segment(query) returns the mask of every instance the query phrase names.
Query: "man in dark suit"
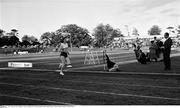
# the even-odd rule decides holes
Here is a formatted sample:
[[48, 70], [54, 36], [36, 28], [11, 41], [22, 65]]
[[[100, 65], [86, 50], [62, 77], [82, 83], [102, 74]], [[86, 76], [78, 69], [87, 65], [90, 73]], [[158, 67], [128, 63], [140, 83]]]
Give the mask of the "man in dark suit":
[[164, 43], [164, 48], [163, 52], [164, 62], [165, 68], [163, 69], [167, 70], [170, 70], [171, 68], [171, 61], [170, 56], [171, 50], [172, 40], [169, 36], [169, 33], [165, 33], [164, 36], [165, 40], [166, 39]]

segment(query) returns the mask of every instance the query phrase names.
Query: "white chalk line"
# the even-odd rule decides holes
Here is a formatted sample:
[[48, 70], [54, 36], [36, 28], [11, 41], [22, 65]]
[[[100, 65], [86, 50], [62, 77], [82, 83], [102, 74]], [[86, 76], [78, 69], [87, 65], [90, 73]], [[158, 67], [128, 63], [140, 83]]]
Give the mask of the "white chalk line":
[[[111, 73], [126, 74], [140, 74], [155, 75], [180, 75], [180, 74], [174, 73], [149, 73], [135, 72], [111, 72], [97, 71], [89, 71], [92, 73]], [[89, 72], [85, 70], [78, 70], [79, 69], [83, 69], [96, 68], [104, 66], [104, 64], [98, 64], [94, 65], [93, 66], [91, 65], [89, 66], [79, 67], [68, 69], [68, 72], [72, 71], [76, 72], [77, 69], [77, 73], [78, 72]], [[60, 70], [56, 70], [42, 69], [20, 69], [22, 70], [26, 70], [41, 71], [52, 71], [57, 72]], [[120, 64], [125, 64], [137, 62], [137, 60], [131, 60], [127, 61], [119, 62], [116, 64], [122, 65]], [[11, 70], [18, 70], [21, 68], [0, 68], [0, 70], [6, 70], [4, 69]], [[180, 53], [176, 54], [172, 54], [171, 57], [179, 56], [180, 54]]]
[[[174, 71], [170, 73], [162, 73], [164, 72], [160, 73], [156, 73], [140, 72], [128, 72], [124, 71], [116, 72], [111, 72], [101, 71], [97, 70], [99, 71], [93, 70], [94, 71], [82, 70], [77, 70], [80, 69], [86, 69], [98, 67], [102, 67], [104, 65], [99, 65], [101, 66], [93, 66], [81, 67], [65, 69], [64, 72], [73, 73], [85, 73], [100, 74], [124, 74], [139, 75], [165, 75], [170, 76], [168, 75], [173, 76], [180, 76], [180, 74], [176, 73], [176, 71]], [[13, 68], [7, 67], [9, 68], [0, 68], [0, 70], [17, 70], [26, 71], [24, 70], [29, 71], [34, 71], [45, 72], [46, 70], [46, 74], [48, 72], [52, 73], [55, 72], [59, 72], [59, 70], [43, 69], [39, 69], [25, 68], [27, 69], [23, 68]], [[131, 62], [132, 61], [128, 62], [131, 63]], [[122, 64], [124, 63], [123, 61]], [[132, 62], [134, 62], [133, 60]]]
[[[49, 65], [53, 64], [51, 65], [55, 64], [59, 64], [60, 60], [60, 58], [58, 57], [44, 57], [47, 58], [58, 58], [59, 59], [57, 63], [57, 61], [55, 62], [44, 62], [46, 61], [40, 62], [33, 62], [33, 64], [49, 64]], [[40, 60], [45, 58], [43, 57], [39, 58], [30, 58], [26, 59], [28, 58], [24, 59], [24, 58], [16, 60], [18, 59], [3, 60], [0, 60], [0, 62], [3, 61], [13, 61], [26, 60], [38, 60], [39, 59]], [[122, 59], [120, 58], [128, 57], [126, 54], [125, 56], [115, 57], [111, 57], [111, 59], [116, 59], [117, 58]], [[82, 63], [84, 62], [84, 58], [81, 60], [76, 61], [78, 62], [71, 62], [74, 64], [79, 63], [83, 62]], [[101, 58], [100, 61], [102, 61]]]
[[[85, 69], [92, 68], [96, 68], [104, 66], [104, 64], [95, 64], [97, 65], [93, 65], [81, 67], [71, 68], [72, 71], [80, 69]], [[131, 60], [127, 61], [119, 62], [116, 64], [124, 64], [136, 62], [138, 60]], [[41, 62], [41, 63], [54, 64], [58, 64], [56, 65], [60, 64], [56, 62], [57, 63], [53, 63]], [[82, 61], [76, 61], [78, 62], [73, 62], [73, 64], [76, 64]], [[123, 57], [119, 57], [119, 58], [123, 58], [128, 56], [124, 56]], [[8, 69], [6, 68], [0, 68], [1, 69]], [[37, 63], [34, 64], [36, 64], [40, 63], [38, 61]], [[16, 69], [18, 69], [17, 67]], [[43, 68], [42, 70], [44, 70]], [[38, 69], [37, 68], [37, 70], [38, 70]], [[40, 70], [39, 69], [39, 71], [40, 71]]]
[[0, 83], [1, 85], [5, 85], [18, 86], [29, 87], [34, 88], [45, 89], [60, 90], [68, 91], [79, 92], [92, 93], [106, 95], [113, 95], [118, 96], [133, 97], [144, 98], [153, 99], [168, 100], [176, 101], [180, 101], [180, 99], [178, 98], [169, 98], [165, 97], [151, 96], [138, 95], [128, 94], [124, 94], [109, 92], [92, 91], [88, 90], [84, 90], [72, 89], [64, 88], [60, 88], [45, 86], [40, 86], [36, 87], [38, 86], [28, 85], [19, 84], [7, 83]]
[[[70, 69], [72, 70], [72, 71], [80, 69], [84, 69], [95, 68], [102, 67], [106, 64], [96, 64], [94, 65], [90, 66], [92, 65], [88, 66], [80, 67]], [[118, 65], [132, 63], [137, 62], [137, 60], [129, 60], [127, 61], [117, 62]]]
[[[180, 89], [180, 87], [176, 87], [162, 86], [147, 85], [133, 84], [125, 84], [115, 83], [105, 82], [107, 83], [103, 82], [99, 82], [89, 81], [75, 80], [68, 80], [64, 79], [62, 80], [66, 82], [70, 82], [85, 83], [94, 84], [109, 85], [115, 85], [124, 86], [128, 86], [143, 87], [155, 88], [166, 89]], [[41, 80], [50, 81], [50, 80], [39, 78], [26, 78], [28, 77], [24, 78], [21, 78], [13, 76], [14, 77], [4, 76], [0, 76], [0, 78], [11, 78], [22, 79], [27, 80], [25, 79], [32, 80]], [[119, 80], [124, 79], [130, 79], [128, 78], [119, 78]]]
[[44, 99], [40, 99], [28, 97], [21, 96], [13, 95], [1, 94], [0, 92], [0, 96], [8, 97], [17, 98], [28, 100], [38, 101], [50, 103], [56, 104], [60, 104], [63, 105], [61, 104], [66, 105], [74, 105], [70, 103], [61, 102], [49, 100]]
[[[74, 68], [73, 68], [72, 72], [73, 70], [82, 69], [95, 68], [104, 66], [104, 64], [100, 64], [100, 66], [98, 63], [97, 65], [91, 66], [82, 67]], [[137, 62], [137, 60], [129, 60], [127, 61], [117, 62], [118, 65], [124, 64], [133, 63]], [[176, 54], [172, 54], [171, 57], [180, 56], [180, 53]]]
[[[125, 80], [129, 79], [127, 80], [131, 79], [134, 80], [132, 79], [136, 80], [140, 80], [139, 81], [143, 80], [144, 82], [144, 80], [147, 81], [154, 81], [152, 79], [148, 79], [138, 78], [125, 78], [113, 77], [109, 76], [107, 77], [101, 76], [101, 78], [108, 79], [121, 80]], [[51, 71], [50, 72], [42, 73], [25, 73], [25, 74], [37, 76], [38, 75], [43, 75], [41, 74], [46, 75], [46, 73], [50, 74], [48, 73], [55, 73]], [[97, 76], [92, 76], [93, 78], [98, 76], [96, 75]], [[74, 76], [70, 76], [75, 78], [77, 77]], [[89, 76], [86, 76], [86, 78], [89, 78]], [[3, 77], [2, 75], [1, 78]], [[59, 72], [58, 70], [57, 72]], [[8, 75], [7, 77], [9, 77]]]

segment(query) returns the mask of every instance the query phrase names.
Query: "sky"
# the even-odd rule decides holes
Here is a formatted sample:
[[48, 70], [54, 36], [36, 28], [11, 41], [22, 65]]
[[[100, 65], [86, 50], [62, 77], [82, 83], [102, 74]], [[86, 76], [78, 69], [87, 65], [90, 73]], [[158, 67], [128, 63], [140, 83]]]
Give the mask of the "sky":
[[137, 28], [140, 35], [147, 35], [147, 31], [154, 25], [158, 25], [163, 31], [170, 26], [177, 27], [177, 25], [180, 25], [180, 0], [0, 0], [0, 28], [10, 33], [11, 29], [17, 29], [19, 32], [19, 36], [21, 37], [24, 35], [32, 35], [38, 38], [45, 32], [54, 32], [59, 29], [60, 29], [62, 25], [72, 24], [76, 24], [81, 27], [86, 28], [92, 33], [94, 28], [101, 23], [105, 24], [109, 24], [115, 28], [119, 28], [126, 36], [127, 30], [127, 25], [130, 32], [133, 28]]

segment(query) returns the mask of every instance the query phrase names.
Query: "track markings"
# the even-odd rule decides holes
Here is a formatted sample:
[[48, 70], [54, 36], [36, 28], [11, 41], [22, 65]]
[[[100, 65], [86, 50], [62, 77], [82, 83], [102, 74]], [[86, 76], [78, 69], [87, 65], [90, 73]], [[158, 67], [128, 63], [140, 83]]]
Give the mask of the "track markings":
[[[125, 74], [140, 75], [163, 75], [167, 76], [165, 75], [170, 76], [180, 76], [180, 74], [176, 73], [176, 71], [175, 71], [168, 73], [159, 73], [155, 72], [157, 73], [140, 72], [125, 72], [127, 71], [114, 72], [98, 71], [99, 70], [95, 71], [97, 70], [92, 71], [82, 70], [80, 69], [87, 69], [92, 68], [101, 67], [104, 65], [94, 65], [92, 66], [80, 67], [68, 69], [63, 71], [70, 73], [87, 73], [98, 74], [96, 73], [101, 74]], [[13, 70], [11, 71], [16, 70], [21, 70], [34, 71], [45, 72], [46, 70], [46, 74], [48, 72], [52, 73], [57, 72], [59, 72], [59, 70], [43, 69], [39, 69], [25, 68], [0, 68], [0, 70]], [[130, 62], [128, 63], [133, 62], [135, 61], [133, 61], [128, 61], [125, 63]], [[123, 64], [126, 62], [120, 62], [122, 63], [118, 62], [121, 64], [121, 63]]]
[[[63, 81], [68, 82], [84, 83], [94, 84], [109, 85], [115, 85], [124, 86], [128, 86], [143, 87], [155, 88], [166, 89], [180, 89], [180, 87], [176, 87], [162, 86], [148, 85], [133, 84], [124, 84], [116, 83], [104, 82], [100, 82], [88, 81], [74, 80], [67, 80], [63, 79]], [[50, 80], [39, 78], [26, 78], [28, 77], [24, 78], [15, 77], [13, 76], [14, 77], [4, 76], [0, 76], [0, 78], [14, 78], [18, 79], [31, 80], [40, 80], [45, 81], [43, 80], [47, 81], [51, 81]], [[119, 80], [124, 79], [130, 79], [128, 78], [119, 78]]]
[[46, 100], [42, 99], [39, 99], [35, 98], [25, 97], [14, 95], [0, 94], [0, 96], [9, 97], [14, 98], [18, 98], [27, 100], [38, 101], [50, 103], [54, 104], [67, 105], [74, 105], [70, 103], [61, 102], [49, 100], [44, 99]]
[[169, 98], [165, 97], [151, 96], [140, 95], [128, 94], [124, 94], [109, 92], [92, 91], [88, 90], [84, 90], [72, 89], [64, 88], [60, 88], [45, 86], [40, 86], [36, 87], [38, 86], [28, 85], [19, 84], [7, 83], [0, 83], [2, 85], [18, 86], [27, 87], [35, 88], [44, 89], [59, 90], [69, 91], [76, 92], [93, 93], [95, 94], [110, 95], [120, 96], [131, 97], [144, 98], [153, 99], [168, 100], [176, 101], [180, 101], [180, 99], [178, 98]]

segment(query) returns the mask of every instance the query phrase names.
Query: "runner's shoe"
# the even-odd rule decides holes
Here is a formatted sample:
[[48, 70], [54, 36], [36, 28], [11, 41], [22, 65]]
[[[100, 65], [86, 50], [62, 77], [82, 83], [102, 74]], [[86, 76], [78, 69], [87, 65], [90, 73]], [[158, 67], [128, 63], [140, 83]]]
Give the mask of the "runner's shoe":
[[72, 65], [67, 65], [67, 67], [72, 67]]
[[64, 74], [61, 70], [59, 74], [63, 76]]

